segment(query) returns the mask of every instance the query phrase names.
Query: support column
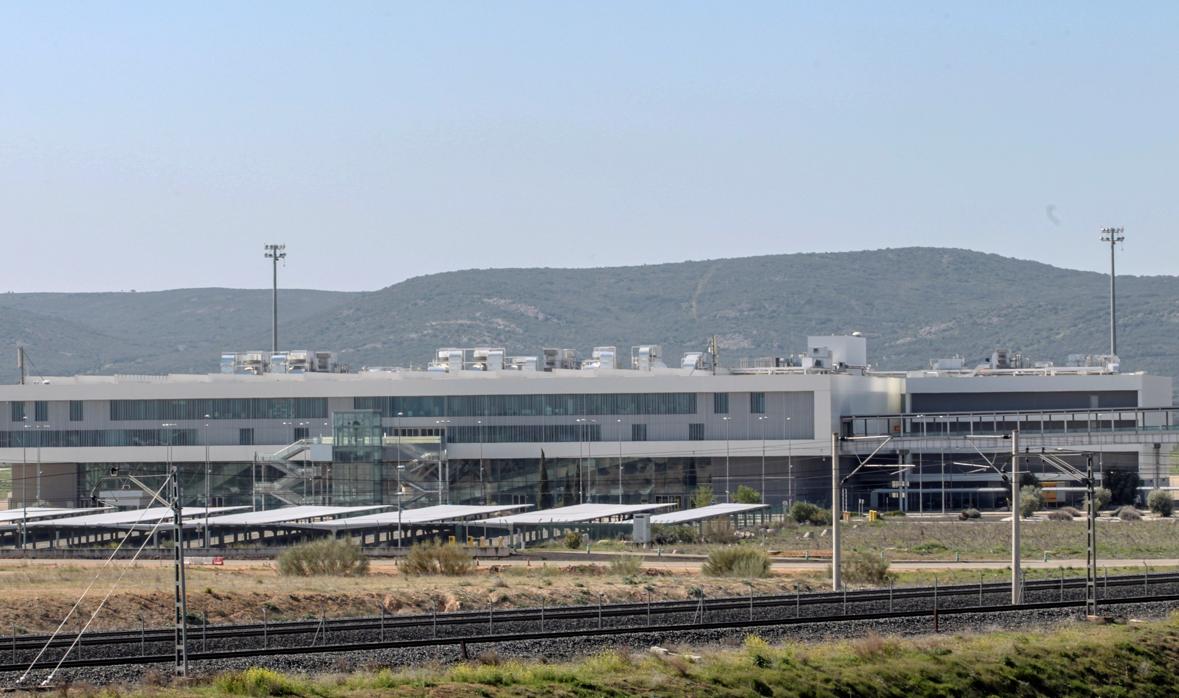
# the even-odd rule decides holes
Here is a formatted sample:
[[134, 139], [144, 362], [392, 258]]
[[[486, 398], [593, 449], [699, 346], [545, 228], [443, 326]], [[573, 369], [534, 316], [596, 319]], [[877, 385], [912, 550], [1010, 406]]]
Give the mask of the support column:
[[841, 590], [841, 545], [840, 522], [841, 518], [840, 503], [841, 494], [840, 489], [839, 448], [839, 434], [833, 431], [831, 439], [831, 485], [832, 503], [831, 507], [832, 521], [832, 582], [833, 590], [837, 591]]

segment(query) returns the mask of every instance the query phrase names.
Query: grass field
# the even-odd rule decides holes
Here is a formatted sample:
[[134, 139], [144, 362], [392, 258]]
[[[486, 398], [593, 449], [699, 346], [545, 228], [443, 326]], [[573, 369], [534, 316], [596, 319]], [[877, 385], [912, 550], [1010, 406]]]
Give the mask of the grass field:
[[207, 683], [184, 688], [112, 688], [105, 695], [181, 698], [242, 695], [257, 696], [277, 695], [334, 698], [430, 696], [464, 697], [549, 696], [815, 696], [903, 696], [917, 698], [940, 696], [1173, 696], [1179, 689], [1179, 619], [1141, 625], [1103, 626], [1077, 625], [1037, 632], [942, 636], [896, 639], [870, 635], [838, 643], [770, 645], [753, 634], [739, 647], [678, 650], [670, 654], [609, 652], [575, 663], [548, 664], [502, 660], [492, 655], [451, 667], [426, 667], [397, 671], [375, 667], [364, 673], [315, 677], [290, 676], [260, 668], [221, 675]]

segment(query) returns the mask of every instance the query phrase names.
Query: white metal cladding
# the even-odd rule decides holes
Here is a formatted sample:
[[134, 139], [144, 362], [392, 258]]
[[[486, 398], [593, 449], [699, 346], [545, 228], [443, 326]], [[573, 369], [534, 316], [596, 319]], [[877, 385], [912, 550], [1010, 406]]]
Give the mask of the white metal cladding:
[[[118, 527], [122, 525], [149, 522], [153, 523], [173, 516], [172, 509], [165, 507], [152, 507], [144, 509], [101, 513], [57, 519], [30, 522], [28, 527]], [[183, 507], [182, 517], [204, 516], [206, 512], [205, 507]], [[213, 507], [208, 509], [208, 513], [239, 510], [245, 508], [241, 506]]]
[[652, 515], [650, 524], [657, 525], [674, 524], [698, 521], [757, 510], [770, 508], [768, 504], [724, 503], [720, 503], [702, 507]]
[[239, 526], [262, 525], [309, 520], [377, 509], [386, 508], [390, 505], [338, 506], [321, 506], [307, 505], [305, 506], [295, 506], [263, 511], [255, 511], [216, 517], [208, 519], [208, 526]]
[[577, 505], [517, 514], [481, 520], [479, 524], [506, 525], [564, 523], [586, 522], [622, 516], [674, 506], [669, 503], [628, 505], [587, 503]]
[[501, 512], [530, 507], [532, 505], [439, 505], [403, 510], [399, 518], [397, 510], [355, 517], [350, 517], [329, 521], [306, 524], [307, 528], [316, 528], [333, 530], [378, 527], [401, 524], [406, 525], [450, 521], [467, 517], [493, 514]]
[[60, 508], [30, 507], [26, 510], [18, 509], [0, 511], [0, 522], [19, 521], [27, 519], [38, 519], [95, 512], [107, 510], [107, 507], [89, 508]]

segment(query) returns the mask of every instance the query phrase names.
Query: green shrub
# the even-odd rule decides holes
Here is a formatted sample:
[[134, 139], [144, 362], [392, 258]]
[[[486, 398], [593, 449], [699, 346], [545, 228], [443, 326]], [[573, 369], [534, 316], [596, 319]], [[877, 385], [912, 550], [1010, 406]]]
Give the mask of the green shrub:
[[761, 549], [745, 546], [729, 546], [712, 549], [701, 570], [705, 575], [719, 577], [758, 578], [768, 577], [770, 573], [770, 560], [767, 554]]
[[611, 573], [620, 576], [634, 576], [638, 574], [642, 571], [643, 560], [641, 556], [637, 555], [620, 555], [612, 557], [609, 567]]
[[415, 544], [410, 550], [401, 566], [401, 571], [408, 575], [436, 575], [459, 576], [471, 573], [474, 569], [474, 563], [467, 551], [455, 544], [441, 544], [434, 541]]
[[736, 543], [738, 539], [736, 534], [736, 530], [731, 522], [726, 519], [715, 519], [710, 521], [704, 522], [703, 526], [701, 542], [706, 543], [724, 545]]
[[1026, 485], [1020, 488], [1020, 513], [1025, 518], [1033, 516], [1043, 505], [1042, 490], [1038, 487]]
[[733, 501], [738, 503], [755, 504], [761, 503], [762, 500], [761, 493], [746, 485], [739, 485], [733, 497]]
[[1150, 492], [1147, 499], [1148, 506], [1151, 511], [1157, 515], [1163, 517], [1169, 517], [1173, 514], [1174, 502], [1172, 495], [1168, 492], [1160, 489], [1155, 489]]
[[969, 509], [962, 510], [959, 515], [960, 520], [964, 520], [977, 519], [981, 518], [981, 513], [978, 509], [972, 508], [967, 508]]
[[[1098, 512], [1108, 506], [1112, 498], [1111, 490], [1103, 487], [1095, 488], [1095, 497], [1097, 508]], [[1085, 504], [1086, 510], [1088, 505], [1088, 499], [1086, 496]]]
[[584, 546], [584, 536], [580, 531], [574, 530], [568, 530], [563, 537], [563, 543], [566, 548], [576, 550]]
[[1142, 521], [1142, 516], [1134, 507], [1126, 505], [1118, 509], [1117, 516], [1121, 521]]
[[242, 671], [223, 674], [214, 679], [214, 686], [218, 692], [229, 695], [259, 697], [274, 696], [297, 696], [305, 693], [298, 682], [273, 670], [257, 667], [252, 667]]
[[700, 484], [697, 488], [693, 495], [693, 508], [697, 508], [711, 505], [715, 497], [714, 491], [710, 484]]
[[853, 584], [880, 585], [886, 584], [892, 577], [889, 568], [889, 563], [877, 556], [861, 552], [850, 552], [843, 557], [840, 568], [842, 577], [845, 582]]
[[278, 555], [276, 562], [280, 574], [286, 576], [362, 576], [367, 574], [369, 569], [369, 561], [359, 547], [349, 540], [322, 539], [301, 544], [288, 548]]
[[661, 545], [689, 544], [698, 542], [698, 535], [695, 527], [688, 525], [656, 525], [652, 527], [652, 539], [656, 544]]
[[829, 510], [822, 509], [808, 502], [796, 501], [790, 507], [788, 514], [791, 519], [800, 524], [826, 525], [831, 523], [831, 515]]
[[1048, 517], [1049, 520], [1058, 521], [1074, 521], [1074, 516], [1067, 511], [1062, 509], [1057, 509], [1049, 512]]

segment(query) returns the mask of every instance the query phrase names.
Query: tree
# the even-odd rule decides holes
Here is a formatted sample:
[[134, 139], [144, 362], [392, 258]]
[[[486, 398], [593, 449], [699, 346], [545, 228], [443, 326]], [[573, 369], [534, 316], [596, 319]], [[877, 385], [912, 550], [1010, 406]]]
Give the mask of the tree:
[[1110, 491], [1112, 495], [1111, 501], [1117, 505], [1129, 505], [1134, 504], [1137, 498], [1140, 479], [1137, 472], [1129, 469], [1119, 468], [1107, 468], [1103, 474], [1103, 483]]
[[541, 449], [539, 467], [539, 479], [537, 508], [541, 509], [545, 508], [551, 498], [549, 480], [547, 474], [547, 467], [545, 455]]
[[566, 474], [564, 481], [564, 485], [562, 497], [562, 506], [568, 506], [575, 504], [575, 496], [573, 484], [573, 480]]
[[1161, 489], [1155, 489], [1150, 492], [1147, 500], [1148, 506], [1152, 512], [1161, 517], [1169, 517], [1173, 514], [1174, 502], [1172, 496], [1169, 492]]
[[1027, 486], [1036, 487], [1040, 487], [1041, 483], [1038, 477], [1029, 471], [1025, 470], [1020, 473], [1020, 485], [1021, 489]]
[[714, 492], [710, 484], [699, 484], [692, 498], [693, 507], [697, 508], [712, 504], [714, 497]]
[[734, 501], [739, 503], [754, 504], [762, 503], [761, 493], [748, 486], [743, 484], [739, 485], [734, 495]]
[[1042, 492], [1040, 488], [1028, 485], [1026, 485], [1020, 488], [1020, 512], [1023, 517], [1029, 517], [1042, 507], [1043, 503]]

